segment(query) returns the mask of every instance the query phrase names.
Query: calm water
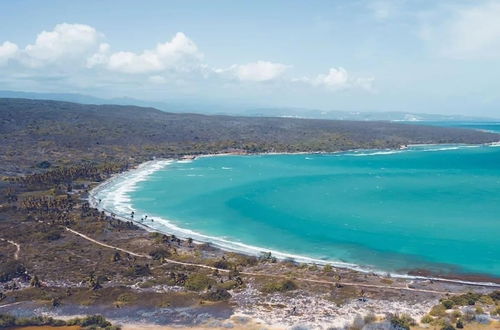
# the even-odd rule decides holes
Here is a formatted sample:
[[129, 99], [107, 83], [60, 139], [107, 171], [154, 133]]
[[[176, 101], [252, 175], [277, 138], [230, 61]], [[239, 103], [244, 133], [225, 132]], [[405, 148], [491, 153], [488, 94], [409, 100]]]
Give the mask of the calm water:
[[192, 162], [174, 162], [166, 166], [157, 164], [158, 170], [138, 171], [136, 177], [116, 182], [100, 192], [105, 206], [123, 214], [135, 209], [137, 220], [145, 214], [149, 216], [145, 222], [167, 232], [173, 230], [179, 234], [212, 241], [227, 247], [251, 252], [270, 250], [327, 261], [352, 263], [379, 270], [403, 273], [410, 269], [423, 268], [445, 273], [479, 273], [500, 276], [500, 147], [425, 146], [403, 151], [362, 151], [323, 155], [290, 155], [234, 156], [200, 158]]

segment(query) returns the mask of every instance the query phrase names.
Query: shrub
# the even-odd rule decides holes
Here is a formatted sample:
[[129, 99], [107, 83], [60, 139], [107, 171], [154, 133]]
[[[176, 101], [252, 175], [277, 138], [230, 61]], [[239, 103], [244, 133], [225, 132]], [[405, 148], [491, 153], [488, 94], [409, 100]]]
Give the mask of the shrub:
[[428, 314], [424, 316], [421, 319], [421, 323], [427, 324], [431, 323], [434, 319], [433, 317]]
[[0, 283], [9, 281], [24, 274], [26, 270], [24, 266], [20, 263], [16, 261], [6, 261], [8, 262], [4, 262], [0, 263]]
[[332, 272], [333, 268], [330, 264], [328, 264], [323, 267], [323, 271], [328, 273], [331, 272]]
[[475, 305], [476, 302], [480, 299], [482, 295], [481, 294], [469, 292], [469, 293], [464, 294], [451, 297], [449, 299], [453, 301], [455, 305], [463, 306], [470, 305]]
[[234, 280], [229, 280], [219, 284], [217, 286], [220, 288], [227, 290], [231, 290], [239, 286], [238, 282]]
[[160, 260], [164, 258], [168, 258], [171, 254], [170, 253], [167, 249], [161, 248], [157, 248], [149, 253], [150, 256], [155, 260]]
[[496, 301], [500, 301], [500, 290], [497, 290], [493, 292], [488, 295], [492, 298], [492, 299]]
[[440, 304], [441, 305], [437, 305], [433, 306], [429, 314], [433, 316], [440, 317], [446, 316], [446, 307]]
[[0, 314], [0, 328], [4, 328], [11, 327], [16, 325], [16, 320], [13, 316], [4, 314]]
[[460, 329], [464, 328], [464, 324], [462, 320], [460, 319], [458, 319], [456, 323], [456, 328]]
[[213, 267], [220, 269], [227, 269], [231, 268], [231, 263], [225, 259], [221, 259], [214, 261], [212, 264]]
[[103, 317], [104, 316], [98, 315], [93, 315], [82, 318], [77, 318], [66, 321], [66, 325], [71, 326], [78, 325], [87, 329], [97, 329], [101, 328], [108, 329], [117, 329], [117, 327], [112, 327], [112, 324]]
[[480, 297], [479, 302], [486, 305], [495, 305], [495, 301], [491, 296], [487, 295], [484, 295]]
[[266, 293], [283, 292], [290, 291], [294, 290], [298, 288], [297, 284], [294, 281], [290, 280], [282, 280], [280, 281], [274, 281], [266, 283], [261, 289], [262, 292]]
[[477, 306], [475, 310], [475, 313], [478, 314], [484, 314], [484, 311], [482, 307], [481, 306]]
[[201, 291], [206, 289], [210, 287], [215, 284], [215, 281], [206, 275], [204, 274], [194, 273], [196, 274], [193, 274], [189, 275], [184, 285], [186, 289], [193, 291]]
[[149, 266], [150, 265], [133, 265], [127, 270], [126, 274], [131, 277], [147, 276], [151, 274], [151, 272]]
[[390, 321], [391, 325], [394, 329], [403, 330], [409, 330], [411, 326], [415, 326], [416, 324], [415, 320], [410, 316], [406, 314], [403, 314], [399, 315], [395, 315], [391, 317]]
[[452, 325], [448, 324], [444, 326], [440, 329], [443, 330], [455, 330], [455, 329]]
[[230, 299], [231, 298], [231, 294], [226, 290], [221, 288], [218, 288], [214, 290], [211, 290], [205, 294], [203, 296], [204, 299], [211, 301], [225, 301]]
[[238, 254], [236, 255], [234, 255], [234, 262], [236, 265], [245, 267], [246, 266], [253, 266], [257, 264], [259, 262], [258, 261], [257, 257], [253, 256], [240, 255]]
[[449, 309], [453, 308], [454, 304], [454, 302], [452, 300], [448, 299], [441, 301], [441, 304], [447, 309]]
[[366, 324], [367, 324], [375, 322], [377, 319], [376, 315], [372, 313], [367, 314], [364, 318], [365, 325]]

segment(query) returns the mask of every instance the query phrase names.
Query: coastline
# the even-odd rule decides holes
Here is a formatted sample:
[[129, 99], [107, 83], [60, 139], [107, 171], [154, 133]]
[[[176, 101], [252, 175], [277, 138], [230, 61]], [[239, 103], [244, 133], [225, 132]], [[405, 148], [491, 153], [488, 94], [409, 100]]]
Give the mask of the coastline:
[[[155, 224], [160, 223], [163, 228], [156, 228], [142, 222], [126, 216], [121, 212], [109, 208], [100, 203], [97, 195], [110, 186], [117, 185], [121, 182], [128, 182], [125, 186], [118, 189], [125, 202], [129, 202], [125, 195], [134, 189], [137, 183], [146, 180], [148, 176], [159, 170], [164, 169], [175, 162], [190, 162], [199, 158], [229, 156], [258, 155], [270, 155], [323, 154], [330, 155], [352, 153], [351, 156], [382, 155], [409, 151], [403, 146], [399, 149], [360, 149], [341, 151], [333, 153], [327, 152], [268, 153], [248, 153], [236, 152], [187, 156], [175, 159], [156, 159], [142, 163], [127, 171], [115, 174], [89, 191], [88, 200], [90, 205], [109, 215], [113, 214], [117, 219], [127, 222], [131, 221], [148, 232], [158, 232], [168, 234], [174, 234], [183, 239], [191, 238], [195, 244], [209, 243], [220, 250], [248, 255], [257, 256], [264, 252], [271, 252], [273, 256], [280, 260], [288, 260], [305, 264], [328, 265], [338, 268], [364, 273], [410, 280], [428, 280], [459, 284], [500, 288], [500, 279], [491, 276], [480, 274], [436, 274], [424, 269], [411, 269], [406, 274], [396, 273], [388, 273], [387, 271], [368, 268], [361, 265], [351, 263], [318, 259], [305, 256], [292, 254], [242, 243], [202, 234], [192, 230], [182, 228], [174, 224], [171, 220], [155, 216]], [[409, 145], [408, 147], [440, 146], [425, 151], [455, 150], [461, 147], [468, 148], [487, 146], [496, 147], [496, 143], [483, 145], [445, 144], [427, 144]], [[129, 210], [134, 211], [129, 205]]]

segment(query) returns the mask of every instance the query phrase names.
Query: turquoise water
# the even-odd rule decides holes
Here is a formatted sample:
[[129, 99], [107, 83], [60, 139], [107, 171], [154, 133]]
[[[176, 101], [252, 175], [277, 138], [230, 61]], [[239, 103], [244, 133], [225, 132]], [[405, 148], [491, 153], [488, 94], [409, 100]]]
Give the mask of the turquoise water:
[[[115, 201], [104, 201], [109, 207], [120, 210], [117, 205], [127, 205], [136, 211], [136, 219], [148, 214], [147, 224], [169, 233], [172, 223], [179, 234], [212, 241], [228, 247], [251, 252], [269, 250], [332, 262], [342, 262], [359, 265], [369, 269], [400, 273], [405, 273], [413, 269], [425, 269], [440, 273], [477, 273], [500, 277], [500, 147], [488, 146], [416, 146], [404, 151], [361, 151], [333, 154], [229, 156], [200, 158], [190, 162], [174, 162], [149, 174], [132, 187], [111, 187], [102, 195], [111, 196], [110, 191], [122, 189]], [[129, 212], [123, 206], [121, 212]]]

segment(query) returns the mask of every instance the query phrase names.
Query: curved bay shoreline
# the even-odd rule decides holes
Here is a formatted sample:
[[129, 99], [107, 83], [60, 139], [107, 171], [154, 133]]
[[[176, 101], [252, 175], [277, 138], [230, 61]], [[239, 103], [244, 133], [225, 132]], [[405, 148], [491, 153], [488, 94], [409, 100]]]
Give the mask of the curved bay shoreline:
[[[88, 200], [91, 206], [109, 215], [113, 214], [117, 219], [127, 222], [131, 221], [143, 229], [150, 232], [159, 232], [165, 234], [173, 234], [184, 239], [191, 238], [197, 244], [208, 243], [223, 251], [234, 252], [248, 255], [257, 256], [264, 252], [271, 252], [273, 256], [280, 260], [285, 260], [307, 264], [328, 265], [338, 268], [347, 269], [363, 273], [369, 273], [380, 276], [388, 276], [410, 280], [428, 280], [446, 282], [457, 284], [491, 287], [500, 287], [500, 278], [482, 274], [446, 273], [448, 274], [433, 273], [426, 269], [410, 269], [406, 274], [398, 273], [390, 273], [380, 270], [366, 268], [360, 265], [338, 261], [325, 260], [312, 258], [300, 255], [295, 255], [261, 247], [253, 246], [238, 242], [230, 241], [221, 238], [205, 235], [192, 230], [182, 228], [174, 224], [169, 219], [154, 217], [164, 228], [159, 229], [126, 216], [124, 212], [104, 206], [97, 196], [104, 193], [107, 188], [114, 185], [118, 186], [122, 184], [126, 187], [120, 187], [121, 197], [126, 197], [126, 194], [133, 190], [136, 184], [147, 179], [148, 176], [167, 167], [174, 162], [190, 162], [203, 157], [214, 157], [238, 155], [310, 154], [337, 154], [337, 153], [315, 152], [301, 152], [297, 153], [228, 153], [185, 156], [180, 158], [162, 159], [156, 159], [139, 164], [134, 168], [124, 172], [116, 174], [93, 188], [89, 193]], [[354, 150], [342, 151], [338, 153], [358, 153], [357, 155], [374, 154], [384, 154], [406, 152], [406, 146], [399, 149], [386, 149]], [[467, 148], [486, 146], [497, 147], [498, 143], [483, 145], [441, 145], [437, 144], [427, 145], [413, 145], [409, 147], [437, 146], [438, 148], [427, 151], [451, 150], [462, 147]], [[133, 210], [128, 204], [129, 209]], [[108, 193], [117, 193], [113, 191]], [[125, 203], [131, 202], [127, 200]]]

